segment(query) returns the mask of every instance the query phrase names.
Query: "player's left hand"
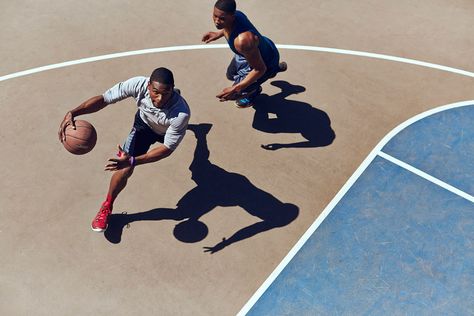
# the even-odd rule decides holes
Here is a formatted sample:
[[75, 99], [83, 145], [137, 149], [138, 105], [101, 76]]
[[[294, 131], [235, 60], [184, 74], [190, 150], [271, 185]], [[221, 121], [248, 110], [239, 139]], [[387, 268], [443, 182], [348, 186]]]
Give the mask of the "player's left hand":
[[220, 94], [216, 95], [216, 96], [221, 102], [229, 100], [235, 100], [240, 92], [236, 86], [232, 86], [230, 87], [224, 88]]
[[117, 158], [111, 158], [107, 161], [110, 162], [105, 166], [105, 170], [108, 171], [116, 171], [131, 166], [130, 160], [130, 156], [124, 151], [120, 145], [118, 145], [118, 149]]

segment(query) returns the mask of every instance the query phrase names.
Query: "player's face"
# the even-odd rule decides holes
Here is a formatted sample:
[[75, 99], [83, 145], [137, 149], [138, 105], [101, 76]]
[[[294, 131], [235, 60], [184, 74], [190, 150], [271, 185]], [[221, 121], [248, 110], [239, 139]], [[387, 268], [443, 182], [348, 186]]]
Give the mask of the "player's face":
[[232, 25], [234, 17], [232, 14], [230, 14], [218, 9], [219, 8], [214, 7], [213, 14], [213, 21], [217, 29], [221, 29], [228, 28]]
[[159, 108], [163, 107], [171, 98], [173, 94], [173, 85], [167, 84], [163, 84], [155, 81], [148, 83], [148, 88], [150, 96], [150, 97], [153, 103], [153, 105]]

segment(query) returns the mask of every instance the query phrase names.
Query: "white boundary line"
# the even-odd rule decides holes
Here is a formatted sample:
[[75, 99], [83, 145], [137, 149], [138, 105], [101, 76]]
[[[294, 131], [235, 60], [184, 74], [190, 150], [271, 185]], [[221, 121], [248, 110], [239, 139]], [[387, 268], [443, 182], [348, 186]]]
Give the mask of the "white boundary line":
[[384, 152], [381, 151], [377, 154], [381, 157], [409, 171], [437, 185], [457, 195], [474, 203], [474, 196], [469, 195], [469, 194], [458, 189], [420, 170]]
[[[438, 112], [457, 107], [465, 106], [473, 104], [474, 100], [470, 100], [439, 107], [420, 114], [408, 120], [400, 125], [385, 136], [379, 144], [375, 147], [341, 189], [300, 239], [261, 286], [244, 306], [237, 315], [245, 315], [275, 279], [332, 210], [335, 206], [355, 182], [366, 168], [380, 152], [380, 149], [395, 135], [404, 128], [416, 121]], [[209, 49], [224, 48], [229, 47], [225, 44], [208, 44], [206, 45], [191, 45], [164, 47], [139, 50], [110, 54], [80, 59], [34, 68], [6, 75], [0, 77], [0, 82], [11, 79], [54, 69], [86, 63], [117, 58], [154, 53], [180, 51], [188, 50]], [[324, 52], [357, 56], [400, 62], [440, 70], [474, 78], [474, 73], [459, 69], [412, 59], [380, 54], [358, 51], [312, 46], [276, 44], [278, 48], [284, 49], [310, 51]]]
[[[154, 48], [116, 53], [74, 60], [30, 69], [6, 75], [0, 77], [0, 82], [11, 79], [41, 72], [54, 69], [98, 61], [153, 53], [170, 52], [189, 50], [227, 48], [228, 44], [208, 44], [204, 45], [189, 45]], [[462, 75], [474, 78], [474, 73], [459, 69], [431, 63], [405, 58], [381, 54], [358, 51], [340, 49], [323, 47], [299, 45], [295, 45], [277, 44], [276, 46], [281, 49], [298, 50], [324, 52], [357, 56], [393, 61], [426, 67], [453, 73]]]
[[380, 155], [382, 148], [395, 136], [402, 130], [412, 124], [420, 120], [436, 113], [459, 107], [472, 105], [474, 104], [474, 100], [470, 100], [441, 106], [427, 111], [417, 115], [411, 118], [399, 125], [386, 135], [369, 154], [336, 195], [317, 218], [315, 221], [298, 241], [275, 269], [238, 313], [237, 315], [246, 315], [253, 306], [273, 282], [285, 267], [293, 258], [310, 237], [353, 185], [377, 155]]
[[131, 51], [116, 53], [109, 54], [80, 59], [59, 63], [49, 65], [30, 69], [14, 73], [0, 77], [0, 82], [6, 80], [37, 73], [49, 70], [71, 66], [80, 64], [87, 63], [104, 60], [126, 57], [146, 54], [190, 50], [207, 49], [224, 48], [229, 46], [223, 44], [209, 44], [207, 45], [195, 45], [173, 46], [168, 47], [154, 48]]

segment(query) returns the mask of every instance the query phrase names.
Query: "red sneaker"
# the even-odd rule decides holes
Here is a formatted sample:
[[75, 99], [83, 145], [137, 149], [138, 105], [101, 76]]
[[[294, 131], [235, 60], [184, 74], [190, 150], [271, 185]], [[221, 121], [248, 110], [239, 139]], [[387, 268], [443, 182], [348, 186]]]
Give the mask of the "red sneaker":
[[109, 202], [104, 202], [96, 216], [92, 222], [91, 226], [94, 231], [98, 232], [102, 232], [106, 230], [108, 225], [109, 216], [112, 212], [112, 208]]

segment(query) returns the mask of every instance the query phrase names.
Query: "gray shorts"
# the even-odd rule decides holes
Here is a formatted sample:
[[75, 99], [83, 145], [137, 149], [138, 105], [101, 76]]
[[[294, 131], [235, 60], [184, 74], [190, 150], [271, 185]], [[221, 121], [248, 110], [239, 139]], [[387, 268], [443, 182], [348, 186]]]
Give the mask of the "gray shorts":
[[[234, 85], [237, 84], [244, 79], [249, 74], [252, 69], [250, 65], [246, 59], [242, 56], [235, 54], [229, 65], [227, 69], [226, 76], [228, 79], [234, 81]], [[269, 79], [274, 77], [279, 71], [278, 64], [277, 60], [276, 66], [268, 67], [268, 64], [266, 73], [255, 82], [250, 85], [245, 89], [241, 92], [244, 94], [254, 90], [260, 86]]]

